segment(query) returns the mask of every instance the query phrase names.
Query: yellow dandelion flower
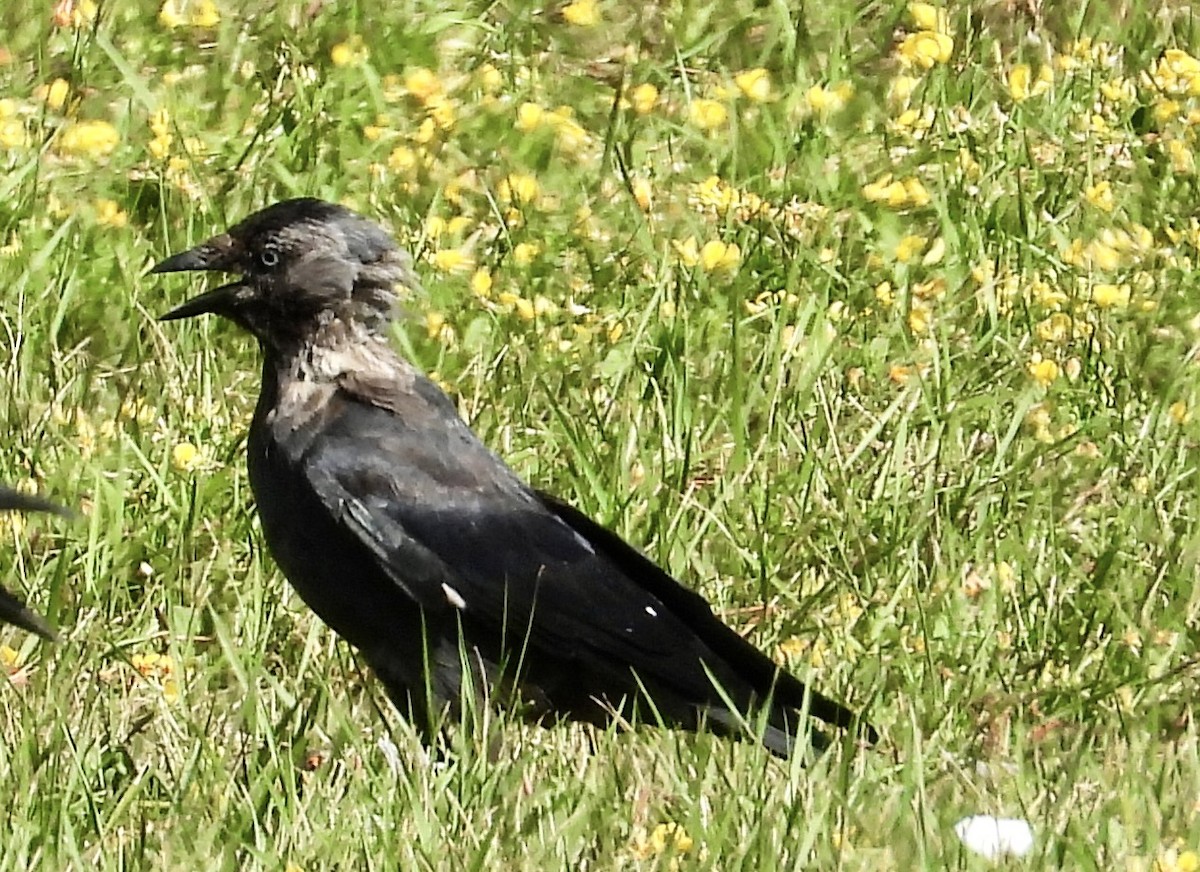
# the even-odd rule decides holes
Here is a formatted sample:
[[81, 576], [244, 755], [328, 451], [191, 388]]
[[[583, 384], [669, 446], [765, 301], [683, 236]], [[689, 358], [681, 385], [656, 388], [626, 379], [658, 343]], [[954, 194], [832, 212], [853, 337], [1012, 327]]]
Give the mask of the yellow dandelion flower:
[[344, 41], [334, 45], [330, 52], [330, 59], [335, 66], [342, 67], [360, 64], [366, 61], [369, 57], [369, 52], [361, 35], [353, 34]]
[[461, 249], [453, 248], [439, 250], [433, 253], [430, 258], [432, 266], [439, 272], [449, 274], [464, 272], [473, 266], [471, 254]]
[[98, 225], [105, 227], [119, 228], [127, 226], [128, 221], [128, 214], [122, 210], [116, 201], [109, 199], [100, 199], [95, 202], [96, 218]]
[[1188, 422], [1191, 417], [1191, 412], [1186, 402], [1182, 401], [1175, 401], [1169, 407], [1168, 411], [1171, 418], [1177, 425], [1182, 425]]
[[196, 446], [189, 442], [182, 442], [175, 445], [172, 451], [172, 462], [175, 468], [180, 471], [192, 471], [201, 463], [200, 453]]
[[1101, 283], [1093, 286], [1092, 291], [1092, 302], [1099, 308], [1105, 309], [1110, 308], [1125, 308], [1129, 305], [1131, 294], [1131, 286], [1126, 283], [1119, 285], [1108, 283]]
[[575, 0], [562, 8], [562, 16], [567, 23], [581, 27], [593, 27], [599, 24], [601, 19], [598, 0]]
[[1085, 198], [1088, 203], [1102, 211], [1111, 213], [1115, 207], [1115, 200], [1110, 181], [1102, 180], [1085, 189]]
[[1060, 376], [1060, 367], [1053, 359], [1044, 359], [1036, 353], [1027, 367], [1028, 371], [1038, 385], [1044, 388], [1052, 384]]
[[659, 94], [658, 89], [653, 84], [643, 83], [632, 89], [629, 94], [629, 100], [635, 112], [640, 115], [646, 115], [653, 110], [658, 100]]
[[954, 41], [949, 35], [933, 31], [921, 31], [909, 35], [902, 41], [898, 49], [898, 55], [902, 64], [906, 67], [917, 67], [927, 70], [937, 64], [945, 64], [950, 60], [954, 47]]
[[699, 98], [692, 101], [689, 107], [689, 117], [692, 124], [704, 131], [712, 131], [724, 126], [728, 120], [728, 111], [723, 103], [716, 100], [705, 98]]
[[732, 272], [736, 270], [741, 260], [741, 253], [739, 247], [733, 243], [727, 243], [717, 240], [710, 240], [704, 244], [699, 253], [699, 262], [703, 269], [709, 272]]
[[66, 154], [95, 158], [110, 155], [121, 141], [118, 131], [111, 123], [101, 120], [91, 120], [70, 124], [63, 128], [56, 139], [56, 144], [59, 151]]
[[760, 67], [742, 71], [734, 76], [734, 82], [741, 94], [752, 102], [761, 103], [771, 98], [771, 82], [769, 72], [765, 69]]

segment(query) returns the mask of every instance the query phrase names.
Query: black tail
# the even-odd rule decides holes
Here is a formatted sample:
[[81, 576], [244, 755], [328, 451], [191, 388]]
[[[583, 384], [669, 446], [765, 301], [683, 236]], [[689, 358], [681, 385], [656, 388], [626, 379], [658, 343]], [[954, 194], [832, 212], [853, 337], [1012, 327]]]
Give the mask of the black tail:
[[[774, 707], [799, 711], [806, 706], [811, 715], [831, 725], [847, 729], [856, 727], [870, 743], [877, 742], [878, 734], [874, 727], [860, 719], [853, 711], [813, 690], [779, 667], [752, 644], [715, 616], [706, 600], [681, 584], [614, 533], [605, 529], [577, 510], [554, 497], [539, 491], [538, 496], [546, 507], [600, 550], [629, 577], [635, 579], [688, 625], [701, 641], [720, 657], [751, 687], [764, 698], [771, 697]], [[791, 744], [788, 726], [771, 727], [780, 749], [768, 748], [785, 756]], [[771, 717], [772, 724], [780, 719]]]

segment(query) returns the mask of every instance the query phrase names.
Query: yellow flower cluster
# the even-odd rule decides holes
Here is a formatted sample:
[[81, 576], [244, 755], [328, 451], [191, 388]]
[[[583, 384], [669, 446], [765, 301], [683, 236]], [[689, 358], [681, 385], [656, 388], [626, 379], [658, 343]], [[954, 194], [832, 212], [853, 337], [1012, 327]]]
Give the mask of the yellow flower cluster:
[[894, 209], [901, 209], [911, 207], [922, 207], [929, 204], [931, 198], [922, 182], [915, 177], [904, 179], [894, 179], [892, 174], [885, 174], [875, 181], [864, 185], [862, 189], [863, 196], [870, 202], [882, 203]]
[[657, 87], [649, 83], [642, 83], [630, 90], [628, 97], [629, 104], [638, 115], [647, 115], [652, 111], [657, 103], [659, 96]]
[[1009, 70], [1007, 81], [1010, 97], [1014, 102], [1019, 103], [1046, 93], [1051, 89], [1054, 79], [1054, 72], [1052, 67], [1046, 64], [1040, 66], [1035, 77], [1031, 67], [1026, 64], [1017, 64]]
[[142, 678], [154, 680], [158, 682], [165, 701], [172, 703], [176, 702], [180, 697], [178, 681], [175, 676], [176, 670], [174, 660], [168, 655], [151, 652], [134, 654], [130, 659], [130, 664]]
[[38, 86], [34, 91], [34, 98], [43, 101], [48, 108], [54, 111], [62, 111], [70, 94], [70, 84], [64, 79], [58, 78], [48, 85]]
[[897, 50], [898, 59], [905, 68], [929, 69], [936, 65], [948, 63], [953, 53], [954, 41], [950, 34], [945, 10], [926, 2], [911, 2], [907, 9], [918, 31], [904, 37]]
[[709, 98], [695, 98], [689, 105], [689, 119], [691, 123], [701, 130], [709, 132], [717, 130], [725, 126], [729, 116], [728, 110], [723, 102]]
[[101, 120], [90, 120], [68, 124], [61, 130], [56, 138], [55, 143], [58, 151], [63, 154], [90, 158], [94, 159], [107, 156], [115, 150], [120, 141], [119, 133], [111, 123]]
[[830, 115], [843, 109], [854, 93], [854, 86], [849, 82], [841, 82], [831, 86], [819, 85], [813, 85], [805, 93], [805, 104], [808, 110], [818, 115]]
[[335, 66], [340, 67], [356, 66], [364, 63], [370, 58], [370, 53], [361, 35], [357, 34], [352, 34], [345, 40], [334, 45], [330, 51], [330, 60]]
[[215, 28], [221, 21], [219, 10], [213, 0], [165, 0], [160, 9], [158, 19], [160, 24], [169, 29], [187, 26], [198, 28]]
[[566, 106], [560, 106], [554, 110], [550, 110], [535, 102], [524, 102], [517, 109], [516, 129], [526, 133], [532, 133], [540, 129], [548, 129], [554, 132], [557, 144], [567, 153], [575, 153], [591, 143], [591, 135], [575, 120], [573, 108]]
[[78, 29], [90, 25], [95, 19], [98, 12], [98, 4], [92, 0], [58, 0], [54, 7], [52, 21], [56, 27]]
[[1151, 67], [1147, 73], [1147, 77], [1155, 89], [1163, 93], [1181, 96], [1200, 96], [1200, 61], [1181, 49], [1168, 49]]
[[673, 240], [672, 245], [680, 262], [685, 266], [690, 267], [700, 266], [705, 272], [729, 275], [736, 272], [741, 260], [740, 248], [734, 243], [726, 243], [720, 240], [708, 240], [701, 247], [694, 236], [690, 236], [683, 240]]
[[659, 823], [648, 836], [637, 841], [633, 847], [633, 855], [639, 860], [651, 860], [667, 852], [676, 855], [686, 855], [691, 853], [695, 847], [694, 841], [682, 826], [674, 822]]

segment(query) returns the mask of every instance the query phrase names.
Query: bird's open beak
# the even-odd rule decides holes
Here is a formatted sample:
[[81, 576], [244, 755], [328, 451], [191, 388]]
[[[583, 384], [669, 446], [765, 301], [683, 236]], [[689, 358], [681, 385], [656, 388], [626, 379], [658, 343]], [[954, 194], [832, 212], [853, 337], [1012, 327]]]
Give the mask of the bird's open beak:
[[[171, 256], [156, 265], [150, 270], [151, 274], [191, 271], [237, 271], [234, 259], [234, 243], [227, 234], [222, 234], [191, 249]], [[204, 314], [226, 314], [238, 290], [244, 286], [240, 281], [214, 289], [195, 297], [160, 317], [161, 321], [178, 320]]]
[[240, 282], [230, 283], [199, 295], [185, 302], [181, 305], [159, 317], [159, 321], [170, 321], [184, 319], [204, 314], [227, 315], [238, 291], [244, 287], [244, 283]]

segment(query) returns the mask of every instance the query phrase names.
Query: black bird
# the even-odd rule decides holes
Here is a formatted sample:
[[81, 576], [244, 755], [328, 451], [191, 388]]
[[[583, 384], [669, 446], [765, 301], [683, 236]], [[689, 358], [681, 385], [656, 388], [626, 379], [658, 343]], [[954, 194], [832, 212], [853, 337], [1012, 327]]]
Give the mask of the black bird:
[[163, 316], [167, 321], [211, 313], [230, 319], [256, 336], [263, 353], [262, 389], [247, 438], [249, 475], [267, 545], [293, 586], [322, 619], [360, 651], [385, 685], [394, 703], [427, 735], [446, 708], [457, 716], [462, 694], [515, 693], [530, 716], [607, 723], [616, 712], [693, 730], [705, 723], [726, 734], [744, 731], [748, 716], [767, 708], [763, 744], [781, 756], [792, 750], [803, 710], [839, 728], [856, 724], [854, 713], [806, 687], [714, 616], [708, 604], [625, 542], [565, 503], [526, 484], [467, 427], [443, 392], [391, 349], [388, 338], [398, 286], [418, 287], [411, 260], [380, 226], [338, 205], [307, 198], [276, 203], [196, 247], [157, 263], [152, 273], [203, 270], [238, 274], [241, 278], [196, 297]]
[[[6, 622], [51, 641], [57, 640], [57, 633], [43, 618], [32, 611], [17, 597], [0, 587], [0, 622]], [[45, 500], [0, 487], [0, 511], [34, 511], [49, 512], [62, 515], [67, 514], [65, 510]]]

